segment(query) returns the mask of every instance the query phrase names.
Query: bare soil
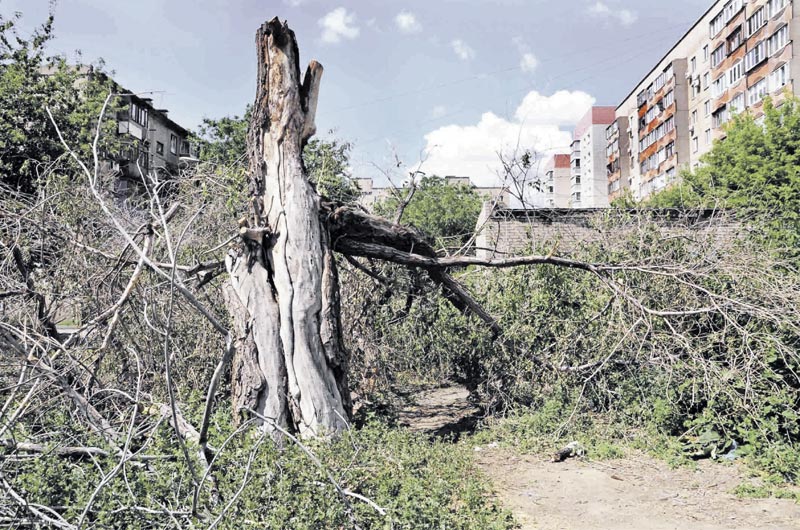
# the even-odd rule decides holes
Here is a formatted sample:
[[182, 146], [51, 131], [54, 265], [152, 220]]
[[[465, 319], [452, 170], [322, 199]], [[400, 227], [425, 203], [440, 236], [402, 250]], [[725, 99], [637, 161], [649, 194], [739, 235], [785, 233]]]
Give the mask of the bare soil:
[[[523, 529], [598, 529], [647, 530], [800, 529], [800, 505], [791, 500], [771, 499], [739, 499], [730, 492], [745, 480], [743, 470], [737, 465], [703, 461], [694, 469], [685, 468], [671, 469], [667, 464], [633, 451], [625, 459], [600, 461], [571, 459], [556, 464], [544, 456], [524, 455], [491, 444], [475, 449], [476, 463], [493, 483], [499, 501], [513, 512]], [[476, 409], [466, 402], [467, 391], [457, 386], [432, 390], [417, 396], [415, 404], [400, 413], [400, 423], [412, 429], [438, 435], [463, 432], [465, 426], [474, 425]]]

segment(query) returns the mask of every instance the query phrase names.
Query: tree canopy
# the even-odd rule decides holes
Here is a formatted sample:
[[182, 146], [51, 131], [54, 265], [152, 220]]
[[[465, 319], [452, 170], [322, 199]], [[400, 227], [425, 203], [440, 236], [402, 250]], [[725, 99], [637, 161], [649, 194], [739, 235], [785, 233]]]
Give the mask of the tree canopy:
[[[336, 139], [328, 140], [310, 139], [303, 152], [303, 159], [311, 181], [316, 185], [319, 192], [330, 199], [345, 203], [354, 202], [360, 197], [360, 191], [349, 175], [349, 155], [352, 144]], [[243, 170], [247, 160], [247, 134], [252, 115], [252, 108], [249, 104], [243, 116], [235, 115], [216, 119], [205, 118], [198, 131], [196, 140], [200, 147], [202, 161], [224, 166], [227, 172], [239, 167]]]
[[[400, 222], [412, 225], [438, 241], [440, 245], [447, 246], [459, 245], [470, 237], [474, 231], [482, 204], [482, 199], [472, 187], [463, 184], [451, 185], [443, 178], [436, 176], [424, 176], [416, 185], [416, 189], [411, 200], [405, 208]], [[405, 195], [408, 190], [405, 186], [399, 193], [391, 196], [376, 205], [376, 214], [391, 217], [405, 199]]]
[[775, 221], [771, 224], [781, 235], [781, 239], [788, 236], [795, 247], [800, 240], [800, 138], [800, 100], [789, 94], [779, 107], [769, 98], [764, 100], [764, 117], [756, 118], [750, 113], [738, 114], [725, 128], [726, 137], [714, 143], [713, 149], [702, 158], [703, 164], [693, 171], [684, 171], [681, 184], [657, 194], [646, 203], [650, 206], [675, 207], [725, 207], [753, 213]]
[[[83, 156], [88, 154], [100, 111], [108, 94], [114, 92], [113, 81], [102, 73], [102, 60], [97, 65], [73, 67], [62, 56], [48, 56], [45, 46], [54, 36], [52, 15], [26, 39], [17, 32], [18, 14], [9, 19], [0, 18], [0, 120], [4, 130], [0, 140], [0, 181], [14, 189], [29, 193], [35, 189], [41, 176], [54, 167], [71, 163], [63, 157], [64, 150], [48, 114], [49, 109], [66, 140]], [[110, 150], [115, 135], [103, 134], [103, 149]], [[113, 128], [113, 104], [105, 126]]]

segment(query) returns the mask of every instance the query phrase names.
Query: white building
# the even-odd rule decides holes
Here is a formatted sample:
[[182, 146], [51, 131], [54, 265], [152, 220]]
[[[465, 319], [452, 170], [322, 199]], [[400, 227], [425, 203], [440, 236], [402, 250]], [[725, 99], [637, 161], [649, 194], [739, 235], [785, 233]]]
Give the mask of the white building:
[[596, 208], [608, 206], [607, 146], [606, 129], [615, 119], [615, 107], [607, 106], [591, 107], [578, 123], [574, 132], [571, 157], [571, 183], [570, 206], [574, 208]]

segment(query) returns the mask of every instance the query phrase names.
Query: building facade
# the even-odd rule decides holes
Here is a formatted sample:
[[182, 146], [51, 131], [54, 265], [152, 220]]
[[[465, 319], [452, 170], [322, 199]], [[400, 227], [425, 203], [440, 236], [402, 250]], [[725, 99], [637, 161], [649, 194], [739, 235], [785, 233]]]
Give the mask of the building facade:
[[578, 123], [574, 131], [571, 155], [571, 175], [570, 198], [569, 206], [575, 208], [592, 208], [608, 206], [607, 147], [606, 131], [609, 125], [616, 119], [614, 107], [606, 107], [600, 106], [590, 108], [585, 115]]
[[163, 180], [197, 161], [197, 156], [194, 146], [190, 143], [190, 132], [170, 119], [166, 110], [154, 108], [151, 99], [130, 94], [122, 96], [122, 107], [117, 116], [117, 129], [122, 147], [114, 157], [113, 166], [119, 175], [116, 191], [121, 198], [128, 198], [143, 186], [143, 177], [152, 174]]
[[570, 154], [554, 154], [547, 162], [544, 167], [544, 179], [545, 205], [550, 208], [566, 208], [570, 206], [571, 192], [571, 158]]
[[630, 188], [629, 178], [630, 174], [630, 156], [621, 156], [621, 153], [629, 153], [630, 140], [628, 132], [628, 119], [624, 117], [618, 117], [606, 128], [606, 151], [607, 163], [606, 172], [608, 183], [608, 198], [610, 202], [622, 196], [625, 190]]
[[[757, 117], [763, 114], [763, 99], [769, 95], [778, 106], [788, 92], [797, 93], [790, 72], [796, 70], [800, 43], [791, 39], [800, 29], [793, 0], [717, 0], [616, 108], [616, 122], [607, 129], [608, 169], [608, 189], [612, 199], [628, 190], [636, 199], [643, 199], [677, 181], [682, 169], [695, 168], [701, 163], [701, 157], [711, 149], [714, 140], [724, 137], [724, 125], [735, 114], [747, 110]], [[628, 145], [624, 146], [619, 137], [627, 126]]]

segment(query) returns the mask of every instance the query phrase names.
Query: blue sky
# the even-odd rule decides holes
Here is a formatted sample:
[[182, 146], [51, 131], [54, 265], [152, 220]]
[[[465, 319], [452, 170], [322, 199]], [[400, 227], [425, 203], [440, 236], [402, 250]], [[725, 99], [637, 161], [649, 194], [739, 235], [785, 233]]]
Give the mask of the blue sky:
[[[260, 23], [276, 15], [287, 20], [298, 35], [302, 63], [315, 58], [325, 67], [317, 121], [320, 136], [332, 135], [354, 143], [352, 162], [354, 176], [372, 176], [383, 181], [387, 172], [397, 178], [423, 160], [422, 169], [429, 173], [468, 175], [481, 184], [489, 184], [497, 167], [496, 152], [513, 149], [517, 144], [542, 151], [568, 147], [570, 128], [591, 103], [617, 105], [633, 86], [711, 4], [711, 0], [493, 0], [378, 0], [366, 1], [344, 0], [60, 0], [56, 6], [56, 38], [50, 49], [76, 60], [75, 50], [81, 50], [86, 62], [102, 57], [119, 82], [134, 92], [154, 91], [155, 106], [170, 108], [172, 118], [191, 128], [204, 118], [240, 114], [255, 92], [254, 32]], [[0, 13], [23, 12], [23, 28], [42, 21], [48, 12], [49, 0], [0, 0]]]

